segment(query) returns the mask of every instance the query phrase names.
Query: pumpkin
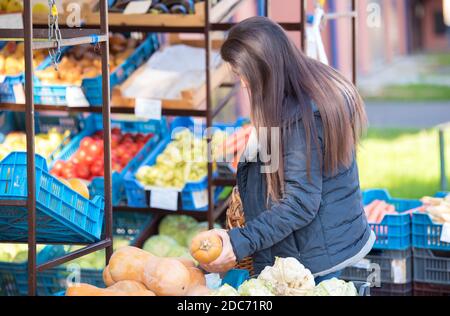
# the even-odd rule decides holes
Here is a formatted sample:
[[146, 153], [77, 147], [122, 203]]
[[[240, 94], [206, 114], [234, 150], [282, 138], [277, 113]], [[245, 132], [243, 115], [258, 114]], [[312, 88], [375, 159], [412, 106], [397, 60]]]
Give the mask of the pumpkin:
[[128, 292], [134, 292], [147, 290], [147, 289], [143, 283], [136, 281], [125, 280], [127, 281], [120, 281], [111, 286], [108, 287], [109, 290], [114, 290]]
[[187, 293], [190, 283], [190, 274], [188, 269], [178, 260], [169, 258], [154, 258], [145, 265], [143, 278], [143, 282], [147, 288], [159, 296], [183, 296]]
[[111, 289], [109, 288], [103, 289], [87, 284], [82, 283], [77, 285], [68, 287], [66, 291], [66, 296], [154, 296], [155, 294], [148, 290], [126, 291], [115, 289]]
[[204, 285], [198, 285], [194, 287], [193, 287], [188, 290], [187, 296], [210, 296], [212, 292], [211, 290]]
[[109, 269], [109, 266], [106, 266], [104, 270], [102, 276], [103, 274], [103, 280], [106, 286], [109, 287], [113, 285], [115, 283], [111, 276]]
[[112, 255], [108, 266], [111, 277], [111, 279], [115, 282], [126, 280], [132, 280], [142, 282], [142, 278], [144, 273], [144, 269], [147, 264], [152, 261], [156, 261], [156, 257], [145, 251], [135, 247], [130, 246], [126, 246], [119, 249]]
[[189, 267], [188, 270], [190, 274], [190, 288], [195, 287], [199, 285], [206, 285], [206, 281], [205, 277], [203, 273], [200, 269], [193, 267]]
[[216, 234], [211, 231], [208, 231], [200, 233], [193, 238], [190, 247], [190, 251], [193, 258], [199, 262], [204, 264], [208, 264], [212, 262], [217, 259], [220, 255], [222, 251], [222, 241], [220, 237]]

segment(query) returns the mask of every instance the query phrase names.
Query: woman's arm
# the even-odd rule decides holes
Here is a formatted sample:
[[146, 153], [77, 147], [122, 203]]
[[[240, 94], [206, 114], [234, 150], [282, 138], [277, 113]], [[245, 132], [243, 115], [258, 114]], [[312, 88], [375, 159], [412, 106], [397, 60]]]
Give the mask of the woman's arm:
[[229, 233], [234, 252], [238, 261], [260, 250], [268, 248], [281, 241], [294, 232], [310, 224], [316, 216], [320, 206], [322, 189], [322, 173], [320, 151], [318, 151], [315, 142], [311, 140], [311, 164], [310, 179], [308, 179], [307, 168], [305, 133], [301, 121], [297, 127], [292, 125], [291, 134], [286, 139], [284, 149], [284, 159], [285, 193], [283, 198], [277, 203], [254, 219], [246, 223], [245, 228], [232, 229]]

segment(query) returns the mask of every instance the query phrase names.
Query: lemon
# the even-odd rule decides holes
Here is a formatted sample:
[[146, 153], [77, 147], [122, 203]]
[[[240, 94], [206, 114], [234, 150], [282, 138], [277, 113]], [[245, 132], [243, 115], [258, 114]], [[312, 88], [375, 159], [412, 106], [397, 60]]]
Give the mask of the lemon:
[[21, 1], [17, 0], [10, 0], [7, 5], [6, 7], [6, 11], [9, 12], [21, 12], [23, 10], [22, 3]]

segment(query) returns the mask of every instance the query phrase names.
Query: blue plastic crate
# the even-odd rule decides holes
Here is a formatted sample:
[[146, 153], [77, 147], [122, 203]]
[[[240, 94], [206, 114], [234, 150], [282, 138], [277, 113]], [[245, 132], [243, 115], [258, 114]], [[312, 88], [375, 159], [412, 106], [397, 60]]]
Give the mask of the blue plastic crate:
[[[19, 262], [21, 263], [9, 262], [0, 262], [0, 296], [10, 296], [27, 295], [28, 291], [28, 285], [27, 262]], [[61, 276], [57, 274], [52, 269], [37, 273], [37, 295], [50, 295], [61, 288], [63, 284]], [[37, 254], [37, 263], [41, 264], [58, 257], [64, 254], [63, 246], [47, 246]]]
[[393, 198], [390, 195], [387, 190], [379, 189], [375, 189], [373, 190], [368, 190], [363, 192], [363, 204], [367, 205], [376, 200], [381, 200], [393, 205], [394, 205], [398, 214], [396, 215], [386, 215], [380, 224], [369, 223], [377, 238], [373, 248], [375, 249], [388, 250], [403, 250], [408, 249], [411, 245], [411, 214], [405, 212], [421, 206], [423, 204], [418, 200], [413, 200]]
[[[450, 243], [442, 242], [440, 239], [442, 231], [443, 225], [438, 223], [435, 223], [432, 219], [427, 213], [419, 212], [414, 212], [412, 216], [412, 244], [414, 248], [418, 248], [436, 250], [450, 251]], [[439, 192], [434, 196], [440, 198], [444, 198], [450, 193], [446, 192]]]
[[[41, 156], [36, 155], [36, 225], [37, 241], [41, 243], [80, 242], [92, 242], [100, 240], [104, 215], [104, 199], [100, 196], [96, 196], [90, 201], [65, 185], [49, 173], [45, 159]], [[25, 152], [13, 152], [0, 162], [0, 200], [27, 200], [27, 160]], [[0, 224], [3, 228], [0, 232], [0, 241], [26, 242], [28, 238], [27, 208], [19, 206], [12, 207], [2, 206], [0, 210]]]
[[[151, 192], [145, 190], [144, 186], [137, 181], [134, 173], [128, 172], [124, 176], [125, 187], [128, 203], [129, 206], [138, 207], [146, 207], [150, 204], [148, 202]], [[206, 211], [209, 207], [195, 207], [194, 199], [194, 195], [207, 189], [208, 184], [207, 175], [204, 178], [196, 182], [187, 183], [181, 192], [180, 199], [181, 209], [186, 210]], [[174, 120], [171, 125], [171, 134], [179, 128], [189, 128], [197, 137], [201, 137], [204, 132], [204, 126], [198, 124], [194, 126], [194, 121], [192, 118], [184, 117], [179, 117]], [[171, 141], [171, 135], [167, 135], [161, 142], [141, 165], [142, 166], [146, 165], [150, 166], [155, 164], [157, 158]], [[233, 129], [239, 126], [242, 122], [239, 120], [234, 124], [214, 124], [213, 128], [224, 130], [228, 128]], [[223, 187], [217, 187], [214, 193], [214, 199], [217, 202]]]
[[[139, 133], [147, 134], [151, 133], [154, 135], [125, 167], [121, 172], [112, 172], [112, 191], [113, 205], [117, 205], [125, 199], [125, 189], [123, 183], [123, 176], [129, 171], [134, 172], [138, 167], [147, 157], [163, 136], [167, 134], [166, 119], [159, 121], [154, 120], [146, 121], [128, 121], [112, 120], [111, 126], [120, 128], [122, 132]], [[65, 161], [69, 160], [78, 149], [83, 138], [92, 135], [96, 132], [103, 129], [102, 116], [94, 114], [87, 118], [83, 125], [83, 130], [76, 136], [72, 140], [56, 157], [54, 161], [61, 160]], [[104, 177], [94, 177], [89, 185], [90, 195], [104, 195]]]
[[[117, 85], [122, 83], [159, 48], [159, 42], [156, 34], [148, 34], [148, 36], [122, 64], [110, 73], [110, 86], [111, 90]], [[35, 103], [40, 104], [65, 105], [67, 104], [66, 96], [67, 88], [74, 85], [62, 84], [45, 84], [35, 77], [34, 90], [34, 97]], [[82, 80], [81, 87], [85, 95], [87, 100], [91, 106], [102, 106], [102, 75], [92, 78], [87, 78]], [[51, 59], [47, 58], [42, 65], [42, 70], [52, 65]]]

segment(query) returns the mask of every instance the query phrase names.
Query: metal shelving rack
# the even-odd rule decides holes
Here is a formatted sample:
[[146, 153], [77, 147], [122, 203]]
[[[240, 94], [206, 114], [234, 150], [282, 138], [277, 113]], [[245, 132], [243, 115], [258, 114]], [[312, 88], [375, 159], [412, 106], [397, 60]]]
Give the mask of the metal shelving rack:
[[[213, 120], [226, 106], [238, 90], [238, 83], [228, 84], [222, 84], [220, 88], [232, 88], [213, 109], [211, 82], [210, 58], [211, 54], [211, 31], [228, 31], [235, 23], [223, 21], [234, 15], [237, 6], [230, 9], [222, 20], [214, 23], [210, 22], [211, 1], [205, 0], [205, 26], [136, 26], [131, 24], [125, 25], [108, 26], [107, 0], [100, 0], [100, 30], [98, 25], [84, 25], [83, 28], [73, 29], [67, 28], [62, 30], [63, 37], [78, 37], [80, 43], [82, 38], [87, 44], [91, 34], [104, 35], [101, 39], [103, 90], [103, 107], [71, 107], [39, 104], [35, 105], [33, 101], [32, 34], [36, 37], [47, 37], [46, 25], [42, 25], [43, 29], [33, 29], [30, 1], [25, 1], [24, 16], [24, 30], [0, 30], [0, 38], [14, 38], [21, 37], [25, 38], [26, 82], [25, 88], [26, 104], [0, 104], [0, 110], [19, 111], [26, 111], [27, 153], [34, 152], [34, 111], [41, 112], [58, 111], [70, 113], [80, 112], [87, 113], [103, 113], [103, 127], [106, 131], [104, 144], [105, 161], [105, 238], [101, 241], [36, 267], [35, 199], [34, 184], [34, 155], [28, 155], [28, 185], [30, 189], [27, 204], [29, 211], [29, 258], [28, 262], [29, 276], [29, 295], [36, 295], [36, 273], [53, 267], [95, 251], [106, 248], [106, 264], [112, 253], [112, 219], [113, 211], [123, 211], [151, 213], [155, 215], [154, 219], [141, 233], [136, 242], [139, 247], [146, 239], [157, 231], [157, 225], [162, 216], [170, 214], [190, 215], [200, 220], [207, 220], [212, 229], [213, 224], [223, 213], [227, 207], [227, 201], [223, 201], [218, 205], [213, 204], [213, 186], [235, 186], [235, 180], [223, 179], [213, 179], [212, 174], [212, 163], [208, 162], [208, 208], [207, 212], [189, 211], [180, 211], [174, 212], [160, 209], [144, 208], [136, 208], [124, 206], [112, 207], [111, 199], [110, 124], [110, 113], [125, 114], [134, 114], [134, 108], [126, 107], [110, 107], [109, 89], [108, 50], [108, 31], [125, 32], [188, 33], [204, 34], [206, 58], [206, 107], [202, 109], [162, 109], [162, 115], [173, 116], [192, 116], [206, 118], [207, 127], [212, 126]], [[356, 0], [351, 0], [352, 12], [336, 14], [327, 19], [334, 19], [344, 17], [352, 17], [352, 58], [353, 82], [356, 83]], [[300, 0], [300, 22], [279, 23], [287, 31], [300, 31], [301, 49], [305, 49], [306, 5], [306, 0]], [[264, 15], [268, 16], [270, 4], [268, 0], [264, 0]], [[10, 201], [12, 205], [17, 205], [16, 201]], [[208, 147], [212, 146], [208, 141]]]
[[[107, 0], [100, 0], [100, 26], [97, 31], [87, 30], [62, 30], [62, 37], [61, 46], [99, 43], [102, 57], [102, 86], [103, 106], [101, 110], [103, 115], [104, 141], [105, 190], [104, 195], [105, 200], [104, 213], [105, 234], [102, 240], [88, 245], [83, 248], [37, 266], [36, 257], [36, 224], [35, 149], [35, 123], [34, 114], [36, 109], [33, 98], [33, 49], [55, 48], [57, 42], [45, 40], [48, 36], [46, 29], [33, 30], [32, 9], [31, 1], [24, 1], [23, 20], [23, 29], [0, 29], [0, 38], [15, 40], [19, 38], [24, 40], [25, 60], [25, 104], [15, 110], [24, 111], [26, 119], [27, 161], [27, 180], [28, 196], [26, 202], [13, 200], [9, 201], [1, 201], [0, 205], [7, 206], [20, 206], [27, 207], [28, 213], [28, 294], [32, 296], [36, 295], [37, 280], [37, 273], [51, 268], [101, 249], [106, 249], [106, 262], [108, 262], [112, 252], [112, 227], [111, 156], [110, 145], [111, 141], [110, 124], [110, 118], [111, 114], [109, 92], [110, 88], [109, 77], [109, 63], [108, 24]], [[8, 107], [2, 105], [1, 109], [8, 109]]]

